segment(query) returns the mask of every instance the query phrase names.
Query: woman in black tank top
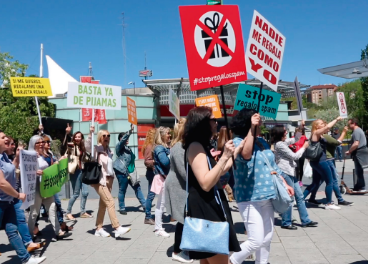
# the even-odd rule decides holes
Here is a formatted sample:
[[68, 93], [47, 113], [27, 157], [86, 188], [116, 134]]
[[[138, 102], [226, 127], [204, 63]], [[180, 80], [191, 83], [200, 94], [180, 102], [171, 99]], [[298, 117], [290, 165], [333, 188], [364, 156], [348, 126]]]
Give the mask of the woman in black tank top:
[[333, 183], [333, 177], [332, 172], [327, 162], [326, 157], [326, 141], [323, 137], [323, 134], [327, 133], [337, 122], [343, 119], [342, 117], [338, 117], [328, 124], [324, 121], [320, 119], [315, 120], [312, 124], [312, 128], [311, 145], [320, 143], [322, 150], [323, 150], [319, 158], [309, 162], [313, 170], [313, 180], [312, 184], [308, 186], [304, 192], [304, 199], [311, 193], [312, 193], [310, 198], [307, 202], [314, 204], [320, 204], [316, 200], [315, 196], [320, 185], [320, 181], [322, 180], [326, 182], [325, 192], [326, 196], [325, 210], [337, 210], [341, 209], [332, 202]]
[[[236, 252], [241, 250], [236, 235], [232, 220], [231, 213], [225, 194], [219, 183], [220, 176], [226, 173], [232, 166], [232, 154], [237, 155], [242, 148], [242, 145], [235, 149], [232, 139], [225, 144], [223, 154], [217, 164], [210, 152], [210, 140], [212, 136], [217, 130], [217, 122], [212, 113], [212, 109], [207, 107], [196, 107], [189, 112], [185, 126], [183, 140], [183, 146], [186, 151], [185, 156], [185, 164], [188, 163], [188, 188], [189, 192], [188, 201], [188, 216], [213, 221], [226, 221], [222, 208], [216, 201], [214, 193], [215, 186], [217, 186], [219, 191], [222, 202], [229, 224], [229, 251], [234, 251]], [[190, 251], [189, 255], [191, 259], [201, 259], [200, 263], [221, 264], [229, 264], [229, 257], [226, 255]], [[213, 169], [209, 170], [208, 158], [212, 168]]]

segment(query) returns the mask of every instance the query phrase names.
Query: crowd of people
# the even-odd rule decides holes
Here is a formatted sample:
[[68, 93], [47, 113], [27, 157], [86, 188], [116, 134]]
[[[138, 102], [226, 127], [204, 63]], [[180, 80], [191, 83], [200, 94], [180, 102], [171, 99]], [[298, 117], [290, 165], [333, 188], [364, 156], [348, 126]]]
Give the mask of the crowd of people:
[[[343, 119], [339, 117], [329, 123], [319, 119], [312, 123], [311, 136], [306, 138], [304, 120], [291, 139], [287, 137], [288, 132], [283, 125], [276, 125], [271, 132], [271, 139], [268, 143], [260, 134], [261, 116], [253, 110], [243, 109], [234, 116], [229, 131], [223, 126], [218, 134], [217, 121], [209, 107], [196, 107], [191, 110], [186, 118], [180, 119], [173, 129], [173, 136], [169, 127], [152, 128], [148, 131], [142, 151], [148, 184], [148, 191], [146, 198], [142, 191], [135, 166], [136, 157], [129, 145], [129, 139], [133, 132], [134, 125], [128, 131], [119, 134], [114, 156], [110, 148], [110, 133], [106, 130], [97, 131], [97, 145], [92, 148], [92, 136], [95, 132], [93, 125], [87, 138], [79, 131], [71, 135], [72, 127], [67, 126], [64, 144], [65, 153], [58, 160], [50, 149], [51, 137], [43, 133], [43, 127], [29, 140], [28, 149], [37, 153], [37, 180], [34, 204], [27, 210], [20, 209], [26, 195], [21, 190], [19, 153], [25, 146], [19, 142], [17, 147], [13, 138], [0, 130], [0, 226], [4, 228], [12, 246], [23, 263], [34, 264], [43, 262], [47, 257], [34, 257], [30, 253], [45, 246], [42, 231], [38, 228], [41, 206], [45, 208], [57, 241], [72, 236], [73, 226], [67, 226], [66, 221], [76, 221], [71, 209], [81, 193], [80, 218], [94, 218], [86, 209], [89, 186], [82, 181], [82, 172], [87, 162], [96, 161], [101, 165], [101, 175], [98, 183], [90, 185], [100, 197], [95, 226], [95, 236], [104, 238], [112, 236], [103, 227], [105, 213], [108, 213], [115, 238], [124, 236], [131, 228], [121, 226], [116, 214], [115, 201], [111, 193], [115, 176], [119, 183], [118, 212], [126, 216], [125, 197], [128, 185], [132, 188], [145, 213], [144, 224], [153, 225], [155, 235], [165, 238], [171, 237], [163, 226], [162, 219], [165, 208], [172, 221], [177, 221], [172, 259], [186, 264], [198, 258], [201, 264], [239, 264], [252, 255], [256, 255], [256, 263], [267, 264], [274, 230], [275, 209], [272, 202], [276, 196], [274, 176], [278, 176], [288, 194], [294, 197], [302, 228], [317, 227], [318, 223], [310, 219], [305, 199], [310, 195], [308, 202], [314, 206], [322, 203], [315, 198], [321, 183], [326, 182], [324, 208], [328, 210], [337, 210], [354, 204], [344, 200], [340, 191], [335, 158], [341, 161], [343, 155], [341, 145], [349, 128], [353, 131], [351, 148], [345, 153], [353, 156], [358, 180], [353, 191], [364, 192], [365, 188], [363, 169], [368, 166], [368, 152], [365, 134], [358, 126], [358, 120], [351, 119], [341, 133], [333, 127]], [[67, 210], [63, 210], [58, 194], [45, 198], [40, 194], [40, 179], [45, 169], [61, 160], [68, 159], [68, 170], [73, 192], [68, 204]], [[187, 234], [189, 219], [199, 219], [213, 223], [226, 223], [227, 229], [221, 236], [230, 255], [207, 249], [209, 241], [200, 241], [202, 248], [183, 248], [183, 242], [192, 239]], [[235, 200], [248, 237], [247, 241], [240, 244], [237, 238], [229, 204], [230, 200]], [[293, 205], [281, 214], [281, 228], [291, 230], [298, 229], [292, 216]], [[302, 192], [303, 167], [307, 161], [313, 169], [313, 183]], [[317, 145], [321, 150], [317, 157], [309, 161], [304, 157], [308, 147]], [[154, 218], [152, 214], [153, 201], [157, 195], [157, 199]], [[332, 192], [336, 195], [337, 205], [333, 202]], [[327, 134], [333, 128], [332, 135]]]

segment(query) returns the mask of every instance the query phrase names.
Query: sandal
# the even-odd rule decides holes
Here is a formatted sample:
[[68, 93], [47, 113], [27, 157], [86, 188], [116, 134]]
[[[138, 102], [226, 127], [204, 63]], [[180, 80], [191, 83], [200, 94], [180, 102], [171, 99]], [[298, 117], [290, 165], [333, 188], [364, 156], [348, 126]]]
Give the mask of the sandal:
[[27, 249], [28, 252], [32, 252], [41, 248], [45, 246], [46, 244], [46, 242], [40, 242], [42, 243], [37, 243], [37, 246], [33, 247], [28, 246]]
[[85, 213], [81, 215], [80, 218], [93, 218], [93, 216], [87, 213]]
[[66, 214], [66, 216], [64, 216], [68, 219], [66, 220], [74, 221], [77, 219], [73, 217], [72, 214]]

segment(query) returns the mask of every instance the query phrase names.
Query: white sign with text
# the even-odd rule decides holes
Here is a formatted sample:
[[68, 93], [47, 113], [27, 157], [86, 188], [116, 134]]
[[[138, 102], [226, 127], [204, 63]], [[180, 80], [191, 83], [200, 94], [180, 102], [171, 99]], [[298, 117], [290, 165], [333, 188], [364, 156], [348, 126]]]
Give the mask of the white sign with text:
[[87, 83], [69, 82], [68, 88], [67, 101], [67, 107], [74, 108], [91, 108], [95, 109], [116, 110], [121, 110], [121, 87], [117, 86], [98, 84]]
[[34, 204], [35, 199], [36, 185], [36, 180], [37, 176], [36, 174], [38, 166], [37, 157], [37, 153], [34, 151], [20, 150], [20, 173], [21, 187], [22, 191], [26, 196], [25, 200], [22, 204], [21, 209], [25, 209], [29, 207]]
[[347, 106], [346, 107], [345, 97], [343, 92], [336, 92], [337, 100], [339, 108], [340, 116], [346, 118], [348, 117]]
[[247, 72], [264, 83], [276, 92], [280, 75], [286, 39], [273, 25], [255, 10], [254, 11], [246, 52], [246, 66]]

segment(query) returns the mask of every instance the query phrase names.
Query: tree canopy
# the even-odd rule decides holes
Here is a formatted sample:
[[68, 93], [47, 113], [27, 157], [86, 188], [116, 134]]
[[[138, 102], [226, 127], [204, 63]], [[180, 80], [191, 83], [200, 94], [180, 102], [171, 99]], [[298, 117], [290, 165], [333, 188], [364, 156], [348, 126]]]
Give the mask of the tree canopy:
[[[16, 140], [23, 139], [26, 143], [33, 134], [33, 132], [38, 126], [38, 122], [37, 109], [34, 97], [13, 97], [10, 85], [10, 77], [25, 77], [27, 72], [28, 65], [20, 63], [18, 60], [14, 60], [12, 56], [8, 53], [0, 53], [0, 82], [1, 86], [0, 91], [0, 129], [4, 131], [8, 135], [12, 136]], [[41, 116], [48, 117], [55, 117], [55, 108], [54, 104], [48, 102], [47, 97], [38, 97], [39, 101]], [[28, 75], [33, 77], [37, 77], [37, 75]]]

